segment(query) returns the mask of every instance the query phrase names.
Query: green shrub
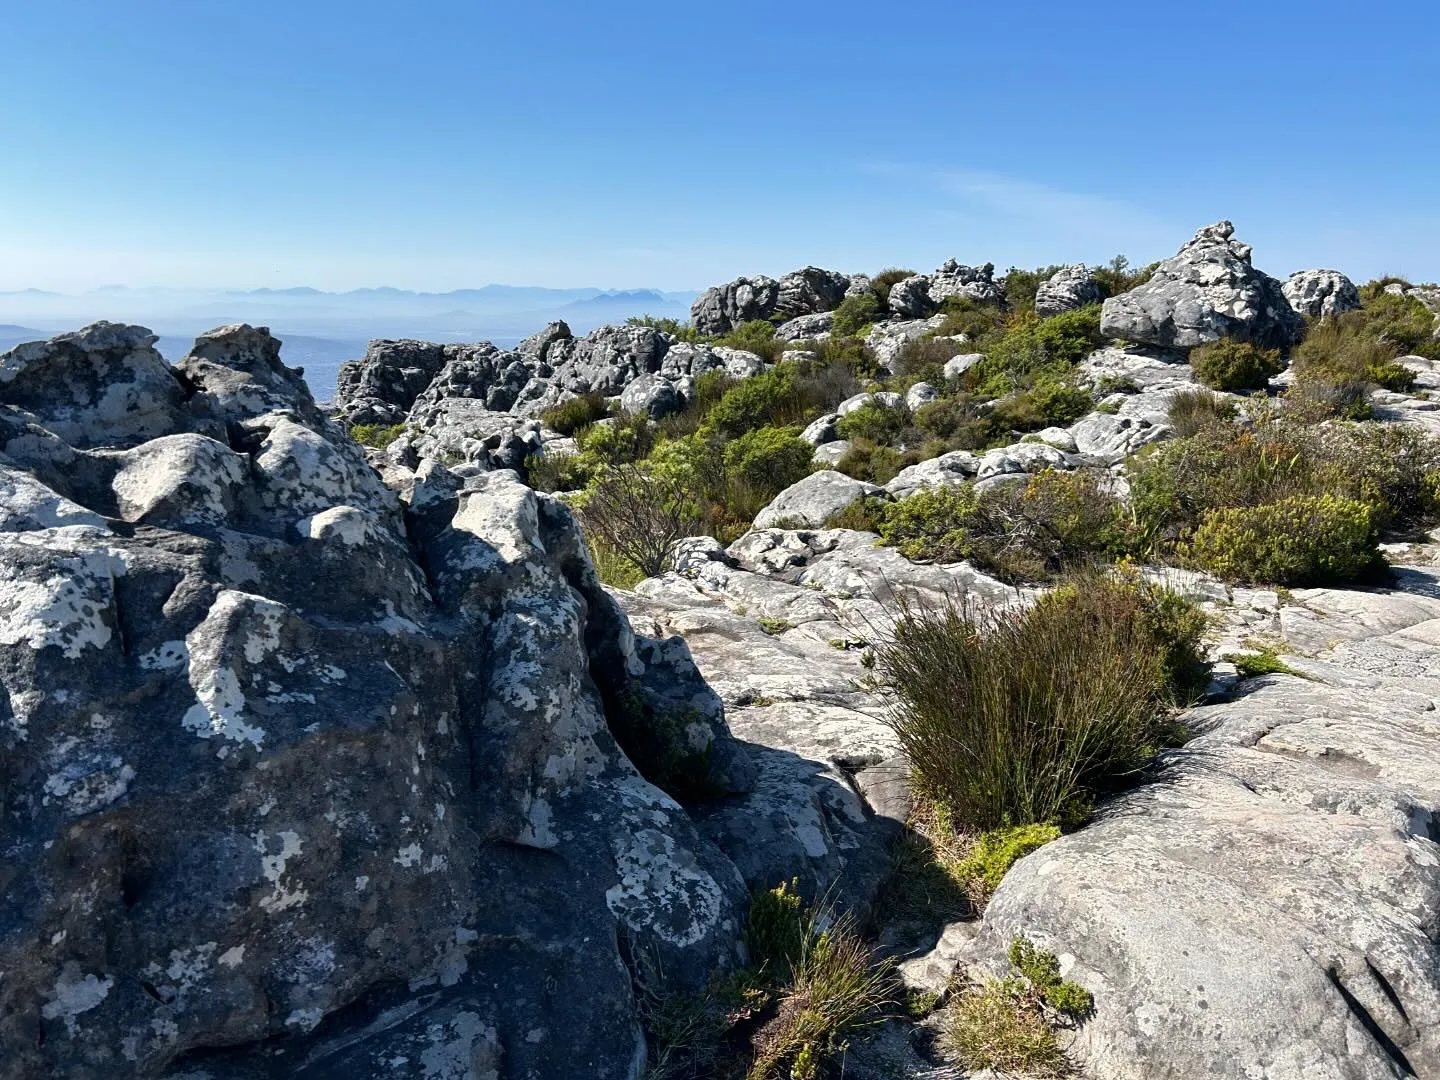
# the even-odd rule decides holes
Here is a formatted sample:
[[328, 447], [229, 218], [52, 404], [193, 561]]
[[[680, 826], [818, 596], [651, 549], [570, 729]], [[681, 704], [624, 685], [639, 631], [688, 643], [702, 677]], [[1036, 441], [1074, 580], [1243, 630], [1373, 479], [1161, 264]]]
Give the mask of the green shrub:
[[1226, 339], [1214, 343], [1200, 346], [1191, 351], [1189, 359], [1197, 377], [1204, 385], [1217, 390], [1236, 392], [1266, 389], [1269, 379], [1285, 369], [1278, 350], [1262, 349], [1250, 343]]
[[353, 439], [359, 444], [378, 449], [386, 448], [404, 433], [406, 426], [402, 423], [388, 426], [373, 424], [359, 424], [351, 426], [350, 433]]
[[1078, 822], [1087, 814], [1095, 798], [1135, 778], [1176, 735], [1166, 707], [1171, 694], [1162, 650], [1149, 614], [1154, 594], [1126, 581], [1108, 581], [1055, 596], [1027, 610], [978, 611], [951, 600], [936, 608], [899, 600], [891, 639], [876, 646], [876, 670], [893, 703], [888, 718], [909, 758], [919, 790], [949, 809], [957, 823], [980, 830], [1036, 823]]
[[909, 412], [902, 408], [891, 408], [874, 401], [862, 405], [839, 419], [836, 429], [837, 433], [843, 439], [865, 439], [884, 446], [893, 443], [906, 427]]
[[1371, 508], [1359, 501], [1329, 495], [1289, 497], [1266, 505], [1209, 511], [1197, 529], [1190, 544], [1190, 553], [1200, 567], [1228, 581], [1280, 585], [1314, 585], [1343, 583], [1374, 575], [1383, 565]]
[[1128, 258], [1123, 255], [1117, 255], [1107, 265], [1096, 270], [1095, 277], [1107, 298], [1129, 291], [1148, 281], [1158, 267], [1158, 261], [1136, 270], [1130, 270]]
[[970, 853], [950, 870], [972, 896], [985, 897], [994, 892], [1004, 876], [1019, 859], [1061, 836], [1059, 828], [1051, 824], [1029, 824], [1012, 827], [1004, 827], [984, 832], [977, 837]]
[[1433, 337], [1435, 318], [1421, 303], [1410, 297], [1380, 294], [1365, 302], [1364, 307], [1309, 325], [1304, 341], [1292, 353], [1298, 396], [1321, 402], [1329, 395], [1353, 404], [1339, 415], [1356, 415], [1360, 410], [1354, 406], [1356, 384], [1370, 384], [1394, 391], [1407, 391], [1413, 387], [1413, 376], [1396, 358], [1410, 353], [1440, 361], [1440, 342]]
[[785, 365], [740, 381], [729, 387], [709, 411], [706, 424], [728, 437], [736, 437], [752, 429], [767, 426], [786, 426], [804, 422], [807, 415], [806, 401], [799, 385], [800, 374], [793, 366]]
[[965, 525], [977, 508], [978, 498], [973, 487], [968, 485], [923, 488], [908, 497], [887, 506], [879, 532], [884, 543], [897, 548], [906, 558], [944, 563], [958, 562], [970, 556], [971, 546]]
[[891, 363], [891, 369], [906, 387], [914, 382], [927, 380], [938, 387], [944, 386], [947, 380], [944, 371], [944, 364], [959, 353], [967, 351], [969, 347], [958, 346], [954, 341], [931, 337], [921, 337], [910, 340], [903, 345]]
[[1060, 265], [1052, 265], [1032, 270], [1027, 270], [1011, 267], [1002, 280], [1003, 291], [1007, 307], [1013, 311], [1029, 311], [1033, 309], [1039, 286], [1064, 267]]
[[785, 342], [775, 337], [775, 327], [773, 323], [763, 320], [752, 320], [741, 324], [729, 332], [715, 339], [715, 344], [748, 351], [757, 354], [770, 363], [775, 363], [780, 359], [785, 347]]
[[936, 337], [952, 337], [964, 335], [972, 342], [990, 339], [1002, 331], [1006, 324], [1006, 315], [1003, 309], [995, 304], [987, 304], [962, 296], [953, 296], [946, 299], [940, 307], [944, 317], [941, 324], [934, 333]]
[[853, 502], [829, 517], [823, 525], [828, 529], [843, 529], [879, 533], [886, 520], [886, 501], [880, 498], [867, 496]]
[[944, 441], [953, 449], [978, 449], [984, 447], [991, 437], [991, 424], [989, 419], [979, 411], [974, 400], [967, 395], [962, 394], [950, 397], [944, 397], [921, 406], [914, 413], [913, 420], [918, 430]]
[[1116, 393], [1127, 394], [1135, 394], [1141, 392], [1141, 387], [1131, 376], [1120, 374], [1105, 374], [1093, 383], [1093, 392], [1096, 397], [1105, 397]]
[[834, 469], [856, 479], [882, 485], [895, 477], [904, 468], [918, 460], [918, 456], [913, 458], [892, 447], [880, 445], [864, 438], [857, 438], [851, 441], [851, 446], [836, 464]]
[[671, 335], [679, 341], [698, 343], [704, 339], [695, 326], [687, 321], [683, 323], [671, 317], [657, 317], [647, 314], [639, 316], [630, 316], [625, 321], [625, 325], [633, 327], [649, 327]]
[[592, 392], [587, 394], [574, 397], [543, 411], [540, 416], [542, 423], [563, 436], [570, 436], [582, 428], [610, 415], [610, 408], [603, 393]]
[[1285, 674], [1304, 678], [1302, 674], [1281, 660], [1273, 649], [1266, 649], [1255, 653], [1245, 654], [1226, 654], [1221, 658], [1234, 664], [1240, 678], [1252, 678], [1269, 674]]
[[671, 477], [631, 464], [607, 467], [587, 489], [578, 506], [580, 520], [586, 532], [648, 576], [658, 576], [670, 568], [675, 542], [698, 533], [701, 523], [686, 488]]
[[857, 295], [845, 297], [834, 311], [831, 334], [841, 337], [854, 337], [865, 327], [879, 320], [883, 314], [883, 300], [873, 291], [867, 291]]
[[1028, 389], [1008, 396], [996, 402], [989, 415], [992, 430], [1023, 432], [1053, 426], [1067, 426], [1094, 410], [1094, 400], [1090, 392], [1068, 381], [1046, 377], [1038, 381]]
[[1024, 938], [1016, 937], [1012, 941], [1008, 951], [1008, 958], [1014, 970], [1057, 1011], [1078, 1019], [1088, 1015], [1093, 1009], [1093, 998], [1087, 990], [1077, 984], [1062, 979], [1058, 959], [1053, 952], [1041, 948]]
[[1169, 421], [1177, 436], [1188, 437], [1209, 426], [1233, 423], [1237, 410], [1234, 402], [1206, 390], [1182, 390], [1171, 397], [1167, 412]]
[[996, 398], [1028, 388], [1040, 380], [1057, 383], [1067, 380], [1075, 366], [1104, 342], [1099, 332], [1100, 309], [1098, 305], [1091, 305], [1041, 320], [1030, 317], [1019, 319], [1000, 337], [976, 350], [985, 352], [985, 358], [965, 373], [964, 385], [979, 397]]
[[893, 285], [916, 274], [913, 270], [894, 268], [885, 268], [871, 279], [871, 289], [882, 302], [888, 302], [890, 291]]
[[730, 441], [723, 449], [723, 463], [729, 480], [747, 485], [767, 503], [783, 490], [809, 474], [815, 447], [799, 438], [796, 428], [763, 427], [747, 432]]

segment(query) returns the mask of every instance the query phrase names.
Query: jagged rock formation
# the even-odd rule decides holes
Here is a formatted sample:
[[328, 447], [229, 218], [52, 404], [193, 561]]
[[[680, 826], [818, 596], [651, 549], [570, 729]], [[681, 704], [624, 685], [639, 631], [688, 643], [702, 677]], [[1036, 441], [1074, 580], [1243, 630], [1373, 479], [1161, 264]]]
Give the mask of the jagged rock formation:
[[951, 258], [932, 274], [911, 276], [892, 285], [887, 302], [888, 309], [901, 318], [922, 319], [932, 315], [944, 300], [953, 297], [962, 297], [980, 302], [1003, 303], [1003, 288], [993, 280], [994, 265], [988, 263], [980, 267], [965, 266]]
[[[359, 447], [322, 415], [266, 330], [234, 325], [209, 333], [171, 370], [144, 329], [104, 324], [0, 356], [0, 645], [0, 771], [6, 854], [0, 917], [0, 1077], [369, 1077], [462, 1075], [635, 1077], [644, 1061], [629, 967], [647, 956], [668, 980], [700, 979], [733, 956], [745, 885], [732, 857], [641, 772], [658, 766], [657, 737], [691, 766], [668, 780], [713, 795], [762, 791], [756, 758], [726, 732], [721, 703], [696, 674], [683, 641], [638, 636], [593, 574], [569, 510], [504, 472], [422, 462], [403, 505], [367, 464]], [[748, 838], [735, 854], [786, 863]], [[818, 880], [826, 886], [845, 864], [837, 851]], [[772, 776], [763, 790], [802, 803]], [[847, 808], [851, 830], [866, 820], [859, 804]]]
[[1091, 269], [1083, 265], [1064, 267], [1039, 285], [1034, 304], [1036, 315], [1045, 318], [1092, 304], [1099, 303], [1104, 299], [1104, 291]]
[[1107, 336], [1165, 348], [1187, 349], [1226, 337], [1276, 349], [1294, 343], [1302, 325], [1286, 298], [1279, 282], [1252, 267], [1250, 246], [1232, 239], [1234, 230], [1230, 222], [1223, 221], [1199, 230], [1174, 257], [1161, 263], [1147, 283], [1103, 302], [1101, 330]]
[[1301, 315], [1318, 318], [1328, 318], [1360, 307], [1360, 298], [1357, 288], [1346, 276], [1335, 270], [1320, 269], [1299, 271], [1291, 275], [1282, 287], [1283, 294], [1295, 312]]
[[726, 333], [745, 322], [757, 320], [772, 320], [777, 322], [830, 311], [838, 305], [852, 284], [849, 276], [811, 266], [786, 275], [777, 281], [763, 275], [752, 278], [739, 278], [727, 284], [706, 290], [691, 306], [692, 322], [701, 333], [709, 335]]

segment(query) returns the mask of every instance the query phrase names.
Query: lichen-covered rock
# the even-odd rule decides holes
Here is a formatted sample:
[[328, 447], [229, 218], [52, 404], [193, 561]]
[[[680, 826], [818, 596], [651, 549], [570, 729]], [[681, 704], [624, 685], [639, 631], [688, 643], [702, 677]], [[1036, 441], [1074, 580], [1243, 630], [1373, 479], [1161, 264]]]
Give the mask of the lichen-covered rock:
[[1104, 299], [1104, 291], [1095, 276], [1094, 271], [1082, 264], [1062, 268], [1039, 285], [1034, 302], [1035, 313], [1042, 319], [1100, 302]]
[[691, 311], [693, 325], [703, 334], [724, 334], [745, 322], [774, 319], [783, 322], [800, 317], [833, 310], [846, 295], [851, 280], [846, 275], [814, 267], [807, 267], [776, 280], [762, 275], [751, 278], [742, 277], [723, 285], [706, 290], [693, 303]]
[[1251, 342], [1266, 348], [1284, 348], [1296, 341], [1302, 329], [1301, 320], [1291, 307], [1279, 282], [1252, 267], [1250, 246], [1234, 240], [1232, 223], [1223, 221], [1199, 230], [1173, 257], [1161, 263], [1148, 281], [1132, 290], [1104, 301], [1100, 330], [1107, 336], [1161, 347], [1187, 349], [1225, 338]]
[[403, 422], [410, 408], [447, 361], [445, 345], [411, 340], [377, 340], [369, 343], [363, 359], [342, 364], [337, 375], [335, 406], [337, 412], [350, 423], [391, 425]]
[[621, 410], [631, 414], [642, 414], [652, 419], [659, 419], [683, 408], [684, 401], [672, 383], [659, 375], [645, 374], [632, 381], [620, 395]]
[[854, 479], [832, 470], [820, 470], [810, 474], [781, 492], [755, 516], [755, 528], [763, 529], [782, 524], [790, 528], [821, 527], [828, 518], [864, 496], [883, 494], [883, 489], [875, 485]]
[[1283, 294], [1294, 310], [1301, 315], [1324, 319], [1361, 307], [1358, 290], [1352, 281], [1339, 271], [1328, 269], [1298, 271], [1290, 276], [1282, 287]]
[[[630, 966], [645, 962], [672, 987], [697, 983], [733, 959], [746, 888], [734, 863], [645, 772], [711, 798], [753, 791], [760, 769], [739, 748], [681, 639], [638, 636], [596, 578], [570, 510], [504, 471], [422, 462], [401, 505], [348, 436], [321, 414], [266, 332], [241, 325], [203, 335], [175, 374], [151, 352], [148, 331], [97, 327], [0, 358], [0, 490], [0, 793], [6, 825], [0, 911], [0, 1078], [305, 1077], [568, 1076], [635, 1078], [644, 1061]], [[443, 405], [483, 407], [477, 398], [448, 398]]]

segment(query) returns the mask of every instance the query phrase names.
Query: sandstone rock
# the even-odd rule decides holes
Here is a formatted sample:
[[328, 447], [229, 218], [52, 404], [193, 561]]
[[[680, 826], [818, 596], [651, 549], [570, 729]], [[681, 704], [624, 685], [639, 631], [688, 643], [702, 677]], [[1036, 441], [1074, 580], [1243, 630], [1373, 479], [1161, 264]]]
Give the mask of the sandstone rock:
[[786, 341], [817, 340], [828, 336], [833, 324], [833, 312], [824, 311], [811, 314], [798, 316], [776, 327], [775, 334], [776, 338]]
[[670, 381], [654, 374], [645, 374], [632, 381], [620, 395], [620, 406], [626, 413], [643, 414], [653, 419], [659, 419], [683, 408], [682, 398]]
[[840, 413], [827, 413], [816, 419], [801, 432], [800, 438], [805, 441], [817, 446], [837, 440], [836, 424], [839, 418]]
[[1003, 303], [1003, 288], [993, 280], [993, 264], [976, 267], [965, 266], [952, 258], [932, 274], [911, 276], [896, 283], [892, 288], [886, 304], [893, 313], [904, 318], [920, 319], [932, 315], [945, 300], [954, 297], [968, 298], [983, 303]]
[[922, 319], [932, 315], [935, 306], [929, 296], [930, 280], [928, 275], [917, 274], [893, 283], [887, 299], [887, 308], [899, 317], [909, 319]]
[[939, 328], [944, 319], [941, 315], [928, 319], [919, 319], [877, 324], [865, 337], [864, 342], [871, 350], [882, 368], [889, 370], [906, 345]]
[[883, 489], [875, 485], [856, 480], [832, 470], [822, 470], [810, 474], [784, 490], [755, 516], [754, 528], [765, 529], [779, 523], [793, 523], [792, 527], [819, 527], [832, 515], [864, 496], [883, 494]]
[[903, 498], [924, 487], [952, 486], [968, 482], [975, 477], [979, 469], [980, 459], [970, 452], [961, 450], [950, 452], [905, 468], [885, 485], [885, 490], [897, 498]]
[[783, 276], [779, 281], [761, 275], [753, 278], [739, 278], [725, 285], [706, 290], [691, 306], [692, 322], [701, 334], [723, 334], [745, 322], [775, 318], [782, 321], [829, 311], [838, 305], [850, 284], [850, 279], [843, 274], [812, 267]]
[[1187, 349], [1226, 337], [1280, 349], [1293, 343], [1301, 332], [1301, 322], [1286, 300], [1280, 283], [1252, 267], [1250, 247], [1232, 239], [1234, 228], [1227, 220], [1199, 230], [1177, 255], [1161, 263], [1150, 280], [1133, 290], [1104, 301], [1101, 329], [1106, 336], [1168, 348]]
[[1092, 304], [1100, 303], [1104, 298], [1104, 290], [1096, 279], [1093, 271], [1084, 265], [1076, 265], [1063, 268], [1039, 285], [1034, 302], [1036, 314], [1042, 318], [1049, 317]]
[[1069, 430], [1079, 453], [1093, 455], [1109, 461], [1122, 460], [1150, 443], [1170, 436], [1171, 430], [1166, 426], [1151, 423], [1147, 420], [1098, 412], [1090, 414], [1074, 424]]
[[966, 353], [955, 355], [945, 362], [943, 373], [946, 379], [957, 379], [976, 364], [984, 360], [984, 354], [978, 353]]
[[931, 383], [921, 381], [911, 385], [906, 391], [904, 398], [904, 406], [913, 411], [919, 408], [923, 405], [939, 399], [940, 393]]
[[829, 469], [834, 469], [849, 451], [851, 447], [851, 441], [842, 439], [837, 439], [817, 446], [811, 460], [814, 465]]
[[336, 411], [350, 423], [391, 425], [403, 422], [411, 407], [444, 365], [447, 359], [444, 345], [410, 340], [378, 340], [370, 342], [363, 359], [342, 364], [338, 374], [335, 401]]
[[1360, 299], [1355, 284], [1338, 270], [1321, 269], [1299, 271], [1291, 275], [1282, 286], [1283, 294], [1294, 310], [1301, 315], [1320, 318], [1328, 318], [1360, 307]]
[[1023, 442], [1004, 448], [999, 448], [989, 451], [982, 456], [977, 467], [977, 479], [981, 481], [1004, 474], [1030, 473], [1043, 471], [1047, 469], [1065, 469], [1069, 467], [1067, 455], [1063, 452], [1042, 442]]

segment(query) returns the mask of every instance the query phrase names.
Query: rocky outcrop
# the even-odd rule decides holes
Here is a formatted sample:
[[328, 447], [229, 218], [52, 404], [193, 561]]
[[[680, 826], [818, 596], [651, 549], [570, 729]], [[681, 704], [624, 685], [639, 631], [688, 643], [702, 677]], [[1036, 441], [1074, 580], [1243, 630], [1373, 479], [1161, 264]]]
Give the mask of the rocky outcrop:
[[371, 342], [363, 359], [342, 364], [338, 372], [335, 402], [337, 409], [350, 423], [391, 425], [403, 422], [410, 408], [449, 360], [446, 345], [410, 340], [377, 340]]
[[507, 472], [422, 461], [401, 502], [368, 465], [360, 448], [321, 414], [264, 329], [230, 326], [205, 335], [172, 370], [142, 328], [101, 325], [0, 357], [0, 489], [10, 493], [0, 520], [0, 789], [7, 832], [0, 919], [0, 1077], [428, 1077], [451, 1075], [636, 1077], [645, 1063], [630, 972], [642, 963], [668, 986], [701, 980], [733, 959], [746, 884], [734, 861], [653, 778], [694, 803], [784, 788], [725, 728], [722, 703], [699, 677], [682, 640], [638, 635], [594, 575], [570, 511]]
[[1234, 701], [1191, 711], [1184, 719], [1199, 737], [1167, 758], [1155, 781], [1115, 803], [1094, 823], [1022, 860], [1005, 878], [987, 910], [980, 935], [963, 951], [970, 960], [996, 961], [1015, 935], [1027, 936], [1059, 954], [1064, 973], [1093, 992], [1096, 1013], [1081, 1026], [1070, 1048], [1090, 1073], [1104, 1077], [1301, 1076], [1341, 1080], [1440, 1075], [1440, 725], [1437, 721], [1440, 579], [1433, 570], [1405, 569], [1396, 592], [1297, 591], [1282, 604], [1276, 594], [1236, 590], [1224, 612], [1242, 635], [1264, 625], [1285, 640], [1286, 662], [1303, 676], [1271, 675], [1243, 682]]
[[1361, 307], [1359, 293], [1352, 281], [1337, 270], [1320, 269], [1299, 271], [1291, 275], [1281, 288], [1286, 299], [1298, 314], [1315, 318], [1328, 318]]
[[828, 518], [862, 497], [885, 494], [882, 488], [829, 469], [813, 472], [781, 492], [755, 516], [755, 528], [816, 528], [823, 526]]
[[1036, 314], [1042, 319], [1104, 301], [1105, 292], [1091, 269], [1082, 264], [1063, 268], [1041, 283], [1036, 293], [1034, 304]]
[[742, 277], [724, 285], [708, 289], [697, 298], [691, 308], [692, 322], [700, 333], [709, 335], [724, 334], [745, 322], [760, 320], [784, 321], [833, 310], [845, 296], [852, 282], [847, 275], [814, 267], [807, 267], [776, 280], [762, 275], [751, 278]]
[[1224, 338], [1247, 341], [1269, 348], [1283, 348], [1293, 343], [1301, 332], [1302, 324], [1283, 293], [1280, 283], [1251, 266], [1251, 247], [1233, 239], [1232, 223], [1223, 221], [1199, 230], [1177, 255], [1159, 264], [1152, 277], [1139, 287], [1103, 302], [1101, 330], [1106, 336], [1166, 348], [1188, 349]]

